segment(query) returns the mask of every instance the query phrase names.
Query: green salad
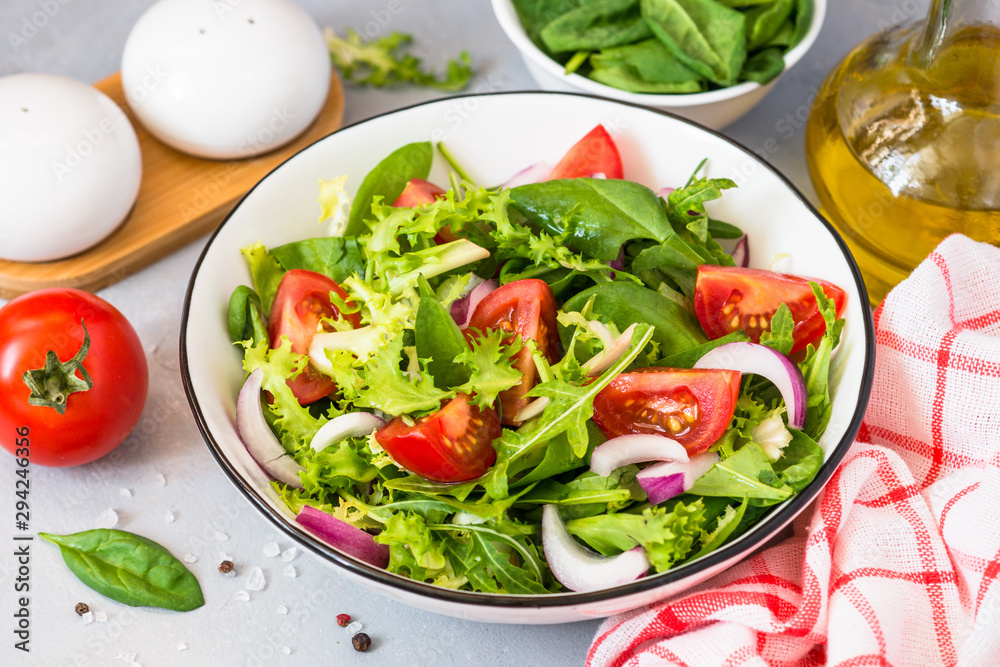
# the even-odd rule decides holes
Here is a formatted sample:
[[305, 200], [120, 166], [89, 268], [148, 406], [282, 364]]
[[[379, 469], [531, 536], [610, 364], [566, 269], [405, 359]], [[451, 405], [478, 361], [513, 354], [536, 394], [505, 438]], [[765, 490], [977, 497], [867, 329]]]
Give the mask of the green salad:
[[554, 169], [535, 164], [503, 186], [484, 188], [440, 149], [453, 168], [448, 189], [427, 182], [435, 149], [429, 142], [411, 143], [391, 153], [364, 178], [348, 203], [343, 178], [320, 182], [321, 221], [331, 220], [338, 233], [267, 248], [258, 243], [243, 249], [253, 283], [236, 288], [229, 303], [229, 331], [248, 375], [236, 406], [238, 432], [280, 499], [305, 527], [337, 548], [390, 572], [448, 588], [503, 594], [536, 594], [603, 588], [676, 567], [735, 539], [811, 482], [825, 459], [818, 441], [830, 419], [829, 365], [841, 331], [844, 292], [828, 282], [740, 267], [719, 241], [744, 260], [747, 242], [738, 226], [712, 218], [705, 206], [736, 185], [729, 180], [702, 177], [700, 164], [688, 182], [658, 191], [627, 179], [614, 141], [600, 125], [570, 149]]
[[564, 65], [567, 73], [576, 72], [608, 86], [631, 92], [665, 94], [696, 93], [734, 85], [745, 80], [765, 84], [784, 70], [784, 55], [806, 37], [813, 19], [813, 0], [513, 0], [514, 7], [530, 39], [551, 58]]

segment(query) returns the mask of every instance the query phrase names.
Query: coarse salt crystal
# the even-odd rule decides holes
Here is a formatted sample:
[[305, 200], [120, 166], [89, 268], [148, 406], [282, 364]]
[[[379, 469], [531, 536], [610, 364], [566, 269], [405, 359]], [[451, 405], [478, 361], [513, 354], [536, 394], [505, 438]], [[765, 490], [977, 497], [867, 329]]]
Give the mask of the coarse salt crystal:
[[195, 563], [197, 561], [197, 557], [195, 555], [188, 553], [190, 554], [185, 554], [183, 557], [184, 562], [191, 564], [191, 563]]
[[97, 527], [100, 528], [114, 528], [117, 524], [119, 519], [116, 511], [110, 508], [108, 508], [101, 513], [96, 519]]
[[250, 572], [249, 578], [245, 585], [248, 590], [253, 591], [262, 591], [266, 583], [265, 577], [260, 567], [253, 567]]
[[295, 559], [298, 553], [297, 547], [291, 547], [281, 553], [281, 557], [284, 562], [289, 562]]
[[220, 531], [216, 531], [214, 535], [215, 539], [219, 541], [226, 541], [230, 538], [227, 534]]
[[165, 522], [165, 523], [170, 524], [174, 522], [175, 520], [175, 515], [171, 512], [168, 511], [164, 518]]
[[120, 652], [116, 655], [116, 659], [129, 664], [134, 663], [137, 654], [133, 652], [131, 653]]
[[158, 473], [154, 478], [156, 484], [162, 487], [166, 485], [166, 478], [162, 473]]
[[121, 496], [126, 497], [132, 497], [133, 495], [132, 491], [130, 489], [126, 488], [121, 488], [119, 492]]
[[281, 649], [282, 653], [286, 655], [290, 655], [292, 653], [292, 649], [291, 648], [287, 646], [283, 646]]
[[263, 545], [263, 554], [267, 557], [272, 558], [279, 555], [280, 551], [279, 545], [275, 542], [271, 542]]
[[294, 565], [289, 564], [283, 571], [284, 576], [288, 577], [293, 578], [297, 577], [297, 572]]
[[106, 622], [108, 617], [106, 613], [101, 611], [93, 611], [94, 617], [95, 622]]
[[83, 623], [86, 625], [92, 624], [94, 621], [93, 616], [93, 612], [88, 611], [82, 615]]
[[280, 615], [287, 615], [288, 613], [288, 608], [284, 605], [279, 605], [277, 609], [276, 608], [276, 613]]
[[240, 601], [244, 601], [245, 602], [250, 600], [250, 594], [245, 590], [240, 590], [235, 593], [234, 598]]
[[348, 634], [352, 635], [356, 634], [361, 631], [363, 627], [360, 622], [355, 621], [346, 626], [346, 630]]
[[176, 647], [176, 650], [179, 652], [186, 650], [188, 648], [186, 644], [182, 642], [179, 642]]

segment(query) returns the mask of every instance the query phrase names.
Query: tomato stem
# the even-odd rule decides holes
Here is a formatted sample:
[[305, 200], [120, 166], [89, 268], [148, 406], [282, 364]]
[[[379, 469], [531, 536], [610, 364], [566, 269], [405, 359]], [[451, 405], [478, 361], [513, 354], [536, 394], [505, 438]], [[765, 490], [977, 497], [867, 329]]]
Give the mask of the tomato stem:
[[[91, 341], [85, 323], [81, 320], [84, 331], [84, 339], [77, 353], [69, 360], [61, 362], [53, 349], [47, 352], [44, 368], [27, 370], [21, 378], [30, 390], [28, 401], [30, 405], [54, 408], [60, 415], [65, 413], [69, 395], [76, 392], [86, 391], [92, 388], [93, 382], [89, 374], [81, 363], [88, 353]], [[82, 377], [76, 377], [77, 370]]]

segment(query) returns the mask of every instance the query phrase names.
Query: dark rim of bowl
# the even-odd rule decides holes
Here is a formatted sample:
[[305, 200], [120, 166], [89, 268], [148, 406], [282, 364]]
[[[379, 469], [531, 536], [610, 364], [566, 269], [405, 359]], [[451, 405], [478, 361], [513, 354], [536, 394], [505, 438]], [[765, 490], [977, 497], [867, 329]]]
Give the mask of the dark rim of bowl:
[[853, 417], [845, 433], [814, 479], [808, 486], [764, 518], [779, 529], [773, 531], [761, 530], [744, 535], [735, 542], [722, 547], [691, 564], [611, 588], [588, 592], [556, 593], [545, 595], [494, 594], [450, 589], [406, 578], [349, 557], [306, 531], [297, 532], [287, 518], [269, 506], [262, 496], [245, 484], [237, 471], [225, 456], [209, 429], [193, 389], [188, 367], [186, 335], [192, 295], [201, 265], [217, 235], [250, 193], [273, 173], [303, 152], [337, 133], [372, 120], [422, 106], [469, 97], [484, 97], [510, 95], [582, 97], [632, 107], [680, 121], [725, 141], [771, 171], [829, 231], [849, 264], [859, 294], [863, 299], [867, 292], [860, 270], [842, 237], [789, 180], [768, 162], [730, 138], [690, 120], [662, 110], [591, 94], [531, 90], [465, 94], [426, 101], [385, 112], [340, 128], [295, 153], [273, 169], [245, 194], [210, 237], [195, 266], [184, 300], [180, 336], [180, 360], [184, 390], [198, 427], [212, 454], [222, 469], [256, 509], [293, 540], [305, 544], [315, 552], [355, 575], [423, 597], [465, 605], [513, 608], [536, 608], [575, 607], [633, 595], [671, 584], [743, 554], [748, 555], [771, 538], [819, 494], [845, 456], [861, 426], [873, 382], [875, 350], [874, 321], [869, 307], [862, 307], [866, 347], [863, 377]]

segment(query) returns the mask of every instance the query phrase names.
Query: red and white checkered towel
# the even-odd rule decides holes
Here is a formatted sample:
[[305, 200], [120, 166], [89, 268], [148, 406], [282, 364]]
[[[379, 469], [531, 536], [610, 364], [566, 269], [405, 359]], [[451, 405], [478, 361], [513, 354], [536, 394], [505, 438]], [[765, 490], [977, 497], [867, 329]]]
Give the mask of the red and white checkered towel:
[[870, 402], [858, 439], [820, 497], [795, 521], [795, 535], [675, 599], [607, 620], [598, 631], [587, 660], [588, 667], [671, 665], [803, 665], [869, 666], [1000, 665], [1000, 301], [1000, 249], [953, 234], [892, 292], [875, 313], [877, 346], [875, 379]]

